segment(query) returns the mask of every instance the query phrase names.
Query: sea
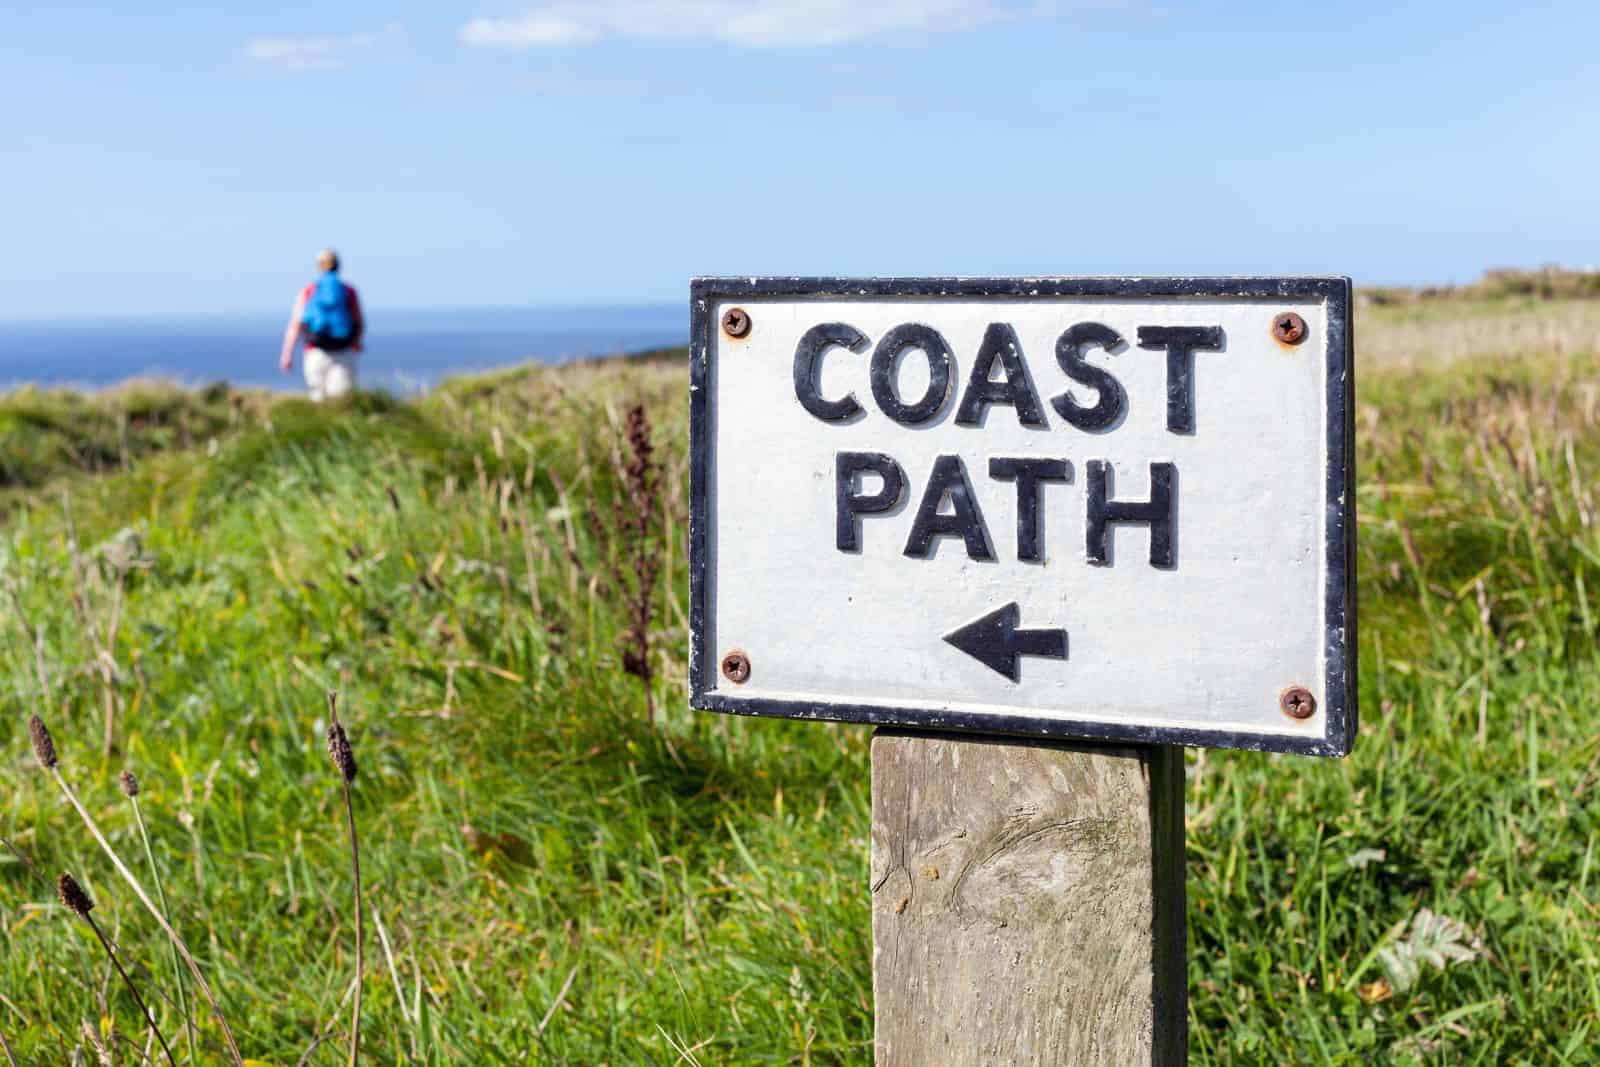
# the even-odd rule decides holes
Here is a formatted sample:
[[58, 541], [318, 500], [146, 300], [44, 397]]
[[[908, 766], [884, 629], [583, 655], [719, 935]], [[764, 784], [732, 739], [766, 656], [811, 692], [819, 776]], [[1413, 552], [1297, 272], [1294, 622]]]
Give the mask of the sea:
[[[28, 385], [101, 389], [132, 379], [158, 379], [196, 386], [224, 381], [239, 387], [302, 390], [299, 361], [292, 376], [278, 370], [278, 356], [287, 318], [283, 314], [260, 314], [173, 317], [0, 321], [0, 391]], [[681, 305], [623, 305], [619, 306], [370, 311], [359, 374], [363, 388], [384, 388], [403, 395], [424, 392], [444, 377], [525, 363], [558, 364], [580, 359], [629, 354], [688, 343], [687, 309]]]

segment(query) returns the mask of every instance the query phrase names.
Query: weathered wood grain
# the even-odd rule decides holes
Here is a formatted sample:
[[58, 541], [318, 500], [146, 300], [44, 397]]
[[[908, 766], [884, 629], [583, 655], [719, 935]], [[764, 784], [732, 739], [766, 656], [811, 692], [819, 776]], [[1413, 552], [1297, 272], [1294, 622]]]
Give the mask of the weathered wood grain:
[[1169, 747], [1092, 746], [880, 730], [872, 739], [872, 886], [877, 1067], [1181, 1065], [1186, 1055], [1182, 750]]

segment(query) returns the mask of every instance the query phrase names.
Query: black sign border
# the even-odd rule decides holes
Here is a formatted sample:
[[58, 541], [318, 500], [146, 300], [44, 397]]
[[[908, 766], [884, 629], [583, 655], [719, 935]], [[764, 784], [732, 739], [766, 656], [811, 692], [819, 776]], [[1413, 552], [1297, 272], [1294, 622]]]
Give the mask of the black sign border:
[[[1085, 277], [943, 278], [699, 277], [691, 280], [690, 413], [690, 708], [727, 713], [1071, 740], [1202, 746], [1331, 757], [1349, 753], [1358, 729], [1355, 575], [1354, 365], [1352, 347], [1352, 281], [1346, 277]], [[1323, 303], [1326, 310], [1327, 417], [1325, 643], [1326, 669], [1319, 707], [1326, 731], [1321, 735], [1284, 735], [950, 711], [896, 706], [740, 697], [706, 685], [717, 677], [717, 654], [703, 642], [708, 614], [708, 496], [712, 445], [711, 386], [712, 309], [718, 301], [758, 298], [878, 299], [891, 297], [1023, 299], [1061, 297], [1133, 298], [1138, 299], [1227, 298]]]

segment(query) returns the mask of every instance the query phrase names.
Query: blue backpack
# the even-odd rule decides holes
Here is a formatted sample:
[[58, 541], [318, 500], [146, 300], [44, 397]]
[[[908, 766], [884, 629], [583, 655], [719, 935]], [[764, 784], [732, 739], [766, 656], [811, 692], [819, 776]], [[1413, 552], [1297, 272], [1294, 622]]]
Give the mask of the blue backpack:
[[334, 271], [326, 271], [318, 280], [306, 304], [302, 320], [311, 346], [327, 351], [339, 351], [349, 347], [356, 341], [349, 289], [341, 282]]

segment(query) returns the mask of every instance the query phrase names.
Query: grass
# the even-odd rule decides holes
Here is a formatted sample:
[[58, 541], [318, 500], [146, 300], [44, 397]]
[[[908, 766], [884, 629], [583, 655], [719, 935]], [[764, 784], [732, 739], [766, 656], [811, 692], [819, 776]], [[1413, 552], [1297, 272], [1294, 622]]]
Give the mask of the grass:
[[[1600, 435], [1571, 400], [1598, 368], [1590, 356], [1561, 367], [1458, 367], [1448, 382], [1422, 375], [1375, 380], [1364, 393], [1360, 545], [1364, 733], [1350, 761], [1312, 765], [1206, 753], [1192, 770], [1189, 850], [1195, 1041], [1205, 1060], [1262, 1062], [1304, 1057], [1333, 1062], [1590, 1063], [1600, 1051], [1600, 876], [1596, 854], [1600, 744], [1590, 710], [1600, 686], [1594, 621], [1583, 590], [1594, 587], [1600, 542], [1591, 526], [1594, 484], [1580, 473], [1600, 461]], [[1425, 907], [1469, 926], [1479, 958], [1432, 974], [1402, 993], [1379, 953], [1399, 938], [1394, 927]]]
[[[0, 829], [44, 869], [76, 872], [171, 1039], [182, 1026], [162, 935], [32, 761], [23, 720], [41, 709], [83, 801], [123, 855], [143, 854], [137, 825], [116, 780], [131, 768], [176, 926], [200, 960], [248, 1057], [271, 1063], [342, 1061], [354, 988], [352, 890], [342, 795], [325, 757], [326, 692], [335, 691], [362, 764], [352, 790], [369, 918], [361, 1044], [374, 1063], [859, 1064], [871, 1063], [867, 730], [686, 712], [686, 405], [681, 354], [459, 381], [414, 404], [373, 397], [338, 415], [295, 401], [251, 397], [239, 418], [116, 463], [78, 463], [73, 446], [50, 451], [14, 489], [0, 540], [0, 576], [21, 607], [0, 617], [0, 764], [9, 782]], [[1593, 492], [1600, 461], [1600, 351], [1580, 306], [1553, 302], [1534, 313], [1511, 301], [1470, 311], [1475, 331], [1406, 306], [1367, 308], [1361, 319], [1359, 542], [1363, 731], [1349, 760], [1332, 762], [1212, 751], [1191, 753], [1187, 810], [1192, 1063], [1593, 1063], [1600, 1054], [1600, 655], [1600, 505]], [[20, 1062], [64, 1060], [102, 1004], [142, 1046], [137, 1014], [23, 864], [0, 856], [0, 1030]], [[656, 727], [618, 646], [632, 619], [614, 578], [628, 545], [599, 521], [625, 489], [624, 414], [644, 402], [662, 467], [654, 648]], [[124, 588], [112, 659], [116, 754], [104, 760], [101, 646], [120, 573]], [[85, 564], [76, 580], [65, 534], [62, 493], [69, 493]], [[220, 1033], [202, 1009], [195, 1018], [203, 1059], [221, 1056]], [[1482, 332], [1517, 340], [1483, 353]]]
[[125, 468], [143, 456], [176, 448], [188, 448], [233, 428], [257, 421], [265, 398], [236, 391], [222, 384], [191, 391], [160, 382], [134, 382], [97, 394], [70, 390], [25, 388], [0, 398], [0, 508], [4, 508], [8, 490], [37, 488], [65, 470], [101, 471]]
[[1380, 305], [1408, 304], [1437, 306], [1443, 303], [1462, 301], [1483, 304], [1515, 300], [1540, 302], [1600, 299], [1600, 271], [1571, 269], [1550, 265], [1533, 270], [1512, 268], [1487, 270], [1479, 279], [1465, 285], [1417, 288], [1375, 287], [1364, 289], [1362, 294], [1369, 302]]

